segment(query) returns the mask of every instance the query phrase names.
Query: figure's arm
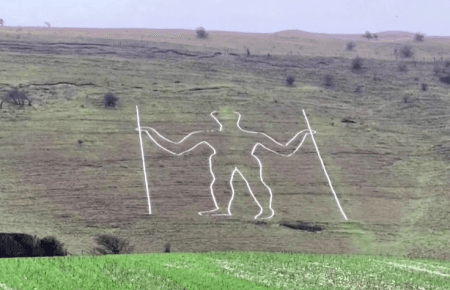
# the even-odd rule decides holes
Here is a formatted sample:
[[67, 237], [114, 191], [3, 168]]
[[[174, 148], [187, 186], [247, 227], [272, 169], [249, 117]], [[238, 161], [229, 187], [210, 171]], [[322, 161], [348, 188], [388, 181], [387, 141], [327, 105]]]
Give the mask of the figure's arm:
[[[258, 139], [258, 145], [270, 151], [286, 157], [288, 157], [295, 153], [302, 145], [307, 137], [311, 135], [310, 129], [306, 129], [299, 132], [291, 139], [287, 143], [282, 143], [277, 141], [271, 137], [263, 133], [255, 132], [258, 136], [257, 141]], [[312, 134], [316, 134], [316, 131], [312, 130]], [[257, 146], [255, 146], [252, 152], [253, 154]]]
[[[181, 155], [190, 151], [205, 141], [207, 135], [210, 131], [196, 131], [189, 134], [183, 138], [179, 141], [172, 141], [165, 137], [153, 128], [149, 127], [141, 127], [142, 134], [147, 135], [154, 143], [167, 152], [177, 155]], [[134, 130], [138, 131], [138, 127]]]

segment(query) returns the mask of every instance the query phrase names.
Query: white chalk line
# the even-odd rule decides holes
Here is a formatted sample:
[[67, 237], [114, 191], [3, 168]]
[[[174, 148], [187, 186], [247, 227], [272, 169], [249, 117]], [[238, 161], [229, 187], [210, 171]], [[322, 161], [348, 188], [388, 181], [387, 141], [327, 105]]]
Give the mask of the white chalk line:
[[146, 191], [148, 199], [149, 213], [150, 215], [151, 213], [151, 208], [149, 192], [147, 178], [146, 169], [145, 164], [143, 147], [142, 140], [139, 116], [138, 108], [136, 105], [137, 115], [137, 121], [139, 132], [139, 136], [141, 149], [142, 163], [143, 161], [144, 178], [146, 187]]
[[[311, 134], [312, 139], [322, 166], [328, 181], [331, 189], [335, 197], [337, 203], [339, 207], [341, 212], [344, 216], [346, 220], [348, 220], [346, 216], [341, 207], [336, 194], [332, 186], [331, 181], [328, 175], [326, 170], [322, 159], [320, 155], [319, 150], [315, 141], [313, 134]], [[302, 110], [306, 120], [309, 129], [311, 132], [311, 128], [305, 112], [306, 111]]]
[[[216, 209], [209, 211], [199, 212], [200, 215], [207, 212], [212, 212], [220, 209], [217, 204], [213, 191], [212, 187], [216, 179], [212, 169], [212, 157], [216, 154], [216, 150], [212, 145], [205, 141], [200, 142], [193, 147], [181, 153], [175, 153], [167, 149], [162, 146], [149, 134], [147, 130], [143, 130], [155, 144], [164, 150], [174, 155], [179, 156], [192, 150], [203, 143], [209, 146], [214, 152], [209, 158], [210, 170], [213, 180], [210, 186], [211, 193], [216, 207]], [[286, 157], [288, 157], [295, 153], [302, 145], [307, 135], [305, 135], [301, 143], [294, 152], [288, 155], [280, 154], [266, 147], [260, 143], [256, 143], [252, 150], [251, 155], [258, 161], [260, 168], [260, 177], [262, 182], [268, 189], [270, 194], [270, 198], [269, 207], [273, 214], [268, 218], [271, 218], [274, 214], [271, 204], [272, 204], [272, 191], [263, 180], [262, 173], [262, 165], [260, 161], [254, 154], [257, 146], [260, 145], [266, 149], [279, 155]], [[229, 203], [228, 208], [228, 214], [216, 214], [221, 215], [231, 216], [231, 207], [232, 201], [234, 197], [234, 188], [232, 184], [235, 172], [237, 171], [245, 181], [250, 192], [255, 201], [260, 208], [260, 213], [254, 218], [256, 219], [263, 211], [262, 207], [254, 195], [248, 182], [236, 166], [231, 175], [230, 183], [232, 190], [232, 196]], [[215, 130], [209, 131], [196, 131], [191, 133], [178, 142], [171, 141], [163, 136], [157, 131], [153, 128], [149, 127], [139, 127], [142, 128], [147, 128], [155, 132], [159, 136], [165, 140], [173, 144], [178, 144], [182, 143], [185, 139], [192, 135], [196, 133], [203, 132], [212, 132]], [[264, 133], [260, 133], [266, 136], [276, 143], [284, 147], [290, 144], [297, 136], [299, 134], [307, 130], [303, 130], [298, 133], [285, 145], [279, 143]], [[218, 120], [212, 115], [215, 111], [210, 114], [220, 125], [220, 131], [222, 131], [222, 126]], [[245, 132], [250, 133], [258, 133], [244, 130], [240, 128], [238, 123], [238, 128]], [[241, 115], [237, 112], [240, 120]]]
[[435, 271], [428, 270], [426, 269], [413, 266], [409, 265], [405, 265], [392, 262], [381, 261], [375, 260], [372, 259], [372, 261], [384, 263], [389, 264], [394, 266], [399, 267], [407, 268], [419, 271], [426, 272], [432, 274], [439, 275], [443, 276], [450, 277], [450, 275]]
[[[260, 161], [254, 154], [258, 144], [267, 150], [284, 157], [289, 157], [296, 153], [305, 140], [308, 134], [313, 138], [313, 141], [323, 168], [325, 172], [331, 188], [339, 207], [346, 220], [348, 220], [342, 209], [335, 193], [333, 189], [316, 144], [313, 135], [317, 132], [311, 129], [303, 109], [303, 113], [307, 121], [308, 126], [308, 130], [303, 130], [299, 132], [290, 140], [285, 144], [280, 143], [264, 133], [249, 131], [242, 129], [239, 124], [241, 116], [238, 112], [233, 112], [239, 115], [237, 126], [240, 130], [247, 133], [264, 135], [277, 144], [284, 147], [288, 146], [297, 136], [305, 131], [309, 131], [311, 133], [306, 133], [302, 141], [292, 153], [287, 155], [278, 153], [275, 151], [270, 149], [258, 142], [254, 146], [251, 154], [258, 162], [260, 169], [260, 178], [265, 187], [269, 190], [270, 196], [269, 208], [272, 213], [269, 217], [260, 219], [271, 219], [274, 215], [274, 211], [272, 208], [272, 203], [273, 195], [271, 189], [264, 181], [262, 175], [262, 165]], [[149, 133], [147, 130], [143, 130], [142, 128], [149, 129], [155, 132], [161, 138], [173, 144], [180, 144], [191, 135], [202, 132], [215, 132], [215, 130], [197, 131], [190, 133], [181, 140], [177, 142], [170, 140], [163, 136], [156, 130], [150, 127], [142, 127], [138, 124], [137, 130], [141, 133], [141, 131], [145, 131], [151, 140], [160, 148], [174, 155], [179, 156], [192, 150], [202, 144], [205, 144], [211, 148], [214, 153], [209, 158], [210, 171], [213, 178], [210, 188], [211, 193], [216, 209], [209, 211], [198, 212], [200, 216], [203, 213], [213, 212], [219, 210], [213, 191], [212, 187], [216, 179], [212, 169], [212, 157], [216, 154], [216, 150], [212, 145], [205, 141], [200, 142], [191, 148], [181, 153], [176, 153], [169, 150], [160, 145]], [[235, 172], [239, 173], [246, 183], [250, 193], [260, 209], [259, 215], [254, 216], [256, 220], [263, 212], [263, 208], [257, 200], [253, 193], [247, 180], [236, 166], [231, 175], [230, 182], [232, 190], [232, 195], [227, 210], [229, 214], [213, 214], [213, 216], [221, 215], [224, 216], [231, 216], [231, 205], [234, 198], [234, 188], [232, 184]], [[210, 114], [220, 126], [219, 131], [222, 131], [222, 125], [213, 114], [217, 111], [210, 112]], [[140, 141], [142, 157], [144, 163], [142, 139], [140, 133]], [[147, 192], [148, 200], [149, 198], [147, 179], [145, 178], [146, 182]], [[144, 175], [146, 178], [145, 164], [144, 166]], [[149, 212], [151, 215], [150, 202], [149, 202]], [[138, 108], [136, 105], [137, 113], [138, 115]], [[137, 119], [139, 123], [139, 116]]]

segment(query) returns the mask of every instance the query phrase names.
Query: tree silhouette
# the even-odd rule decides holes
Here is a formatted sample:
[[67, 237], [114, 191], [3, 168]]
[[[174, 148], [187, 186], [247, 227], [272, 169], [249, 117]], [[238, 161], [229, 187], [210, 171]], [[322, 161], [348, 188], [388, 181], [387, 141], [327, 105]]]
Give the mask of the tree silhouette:
[[424, 40], [424, 34], [416, 33], [414, 37], [414, 41], [421, 42], [425, 41]]
[[196, 29], [197, 37], [200, 38], [206, 38], [208, 35], [203, 27], [199, 27]]
[[369, 39], [371, 39], [373, 37], [372, 34], [368, 31], [366, 31], [364, 35], [362, 37]]

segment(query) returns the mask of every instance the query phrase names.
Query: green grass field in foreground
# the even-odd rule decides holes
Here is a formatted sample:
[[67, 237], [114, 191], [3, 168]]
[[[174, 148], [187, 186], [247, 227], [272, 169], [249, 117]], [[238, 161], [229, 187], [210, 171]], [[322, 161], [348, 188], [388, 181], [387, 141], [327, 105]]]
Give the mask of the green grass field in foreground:
[[329, 255], [250, 252], [215, 252], [213, 253], [190, 253], [146, 254], [42, 258], [13, 258], [0, 260], [0, 290], [19, 289], [192, 289], [370, 289], [450, 289], [450, 265], [445, 262], [429, 260], [411, 260], [398, 258], [367, 256]]

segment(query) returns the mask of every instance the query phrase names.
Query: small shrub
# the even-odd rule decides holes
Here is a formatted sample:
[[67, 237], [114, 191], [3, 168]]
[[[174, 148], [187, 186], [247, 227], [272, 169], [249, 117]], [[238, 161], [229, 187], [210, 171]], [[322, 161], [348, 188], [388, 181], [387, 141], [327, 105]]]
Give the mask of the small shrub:
[[18, 105], [23, 105], [24, 103], [24, 97], [25, 97], [23, 93], [19, 92], [15, 89], [7, 93], [7, 96], [8, 98], [13, 104]]
[[406, 45], [405, 45], [399, 50], [401, 51], [399, 51], [402, 57], [408, 58], [413, 56], [414, 54], [413, 49], [412, 51], [412, 46]]
[[369, 39], [371, 39], [373, 37], [372, 34], [368, 31], [366, 31], [364, 35], [362, 37]]
[[361, 86], [357, 86], [354, 92], [357, 93], [361, 93], [362, 91]]
[[197, 37], [200, 38], [207, 38], [208, 35], [203, 27], [198, 27], [196, 30]]
[[346, 50], [351, 51], [356, 47], [356, 44], [353, 42], [348, 42], [346, 45]]
[[424, 91], [426, 91], [428, 86], [426, 83], [422, 83], [421, 85], [421, 89]]
[[292, 76], [287, 76], [286, 80], [286, 84], [289, 86], [293, 85], [293, 83], [295, 80], [296, 79]]
[[373, 37], [376, 41], [378, 39], [378, 35], [377, 34], [373, 34]]
[[327, 73], [324, 77], [324, 85], [328, 87], [333, 87], [334, 85], [334, 80], [332, 75], [328, 74]]
[[27, 98], [23, 92], [19, 92], [17, 89], [13, 89], [6, 94], [6, 97], [3, 97], [1, 102], [0, 105], [0, 110], [2, 107], [3, 102], [7, 102], [15, 105], [19, 105], [20, 107], [24, 106], [24, 101], [27, 100], [28, 100], [28, 105], [31, 106], [31, 100]]
[[424, 34], [416, 33], [414, 37], [414, 41], [421, 42], [425, 41], [424, 40]]
[[0, 258], [21, 257], [26, 257], [26, 251], [20, 241], [18, 241], [12, 236], [4, 234], [1, 238], [0, 241]]
[[27, 234], [19, 233], [0, 233], [0, 258], [7, 257], [33, 257], [56, 256], [65, 256], [69, 253], [63, 248], [63, 245], [56, 238], [52, 237], [47, 237], [41, 240], [35, 236]]
[[105, 94], [103, 102], [105, 107], [115, 107], [118, 99], [119, 98], [115, 97], [112, 93], [108, 93], [106, 94]]
[[54, 237], [49, 236], [42, 239], [38, 242], [37, 242], [34, 254], [38, 256], [67, 256], [67, 250], [63, 248], [63, 244], [60, 242]]
[[352, 70], [358, 70], [362, 69], [363, 62], [362, 58], [358, 57], [357, 57], [353, 60], [352, 61], [351, 66]]
[[406, 64], [404, 63], [399, 63], [398, 66], [398, 70], [401, 72], [407, 72], [408, 69]]
[[443, 70], [439, 64], [437, 62], [434, 66], [433, 70], [435, 74], [439, 74], [439, 73], [443, 72]]
[[63, 256], [67, 256], [68, 253], [66, 249], [63, 248], [63, 244], [58, 241], [55, 237], [46, 237], [42, 239], [26, 234], [16, 234], [3, 234], [0, 242], [1, 246], [0, 253], [0, 257], [42, 257]]
[[94, 253], [96, 251], [102, 255], [113, 254], [125, 254], [133, 252], [134, 246], [130, 246], [128, 241], [123, 240], [117, 237], [110, 235], [101, 235], [97, 237], [96, 236], [95, 241], [102, 247], [98, 247], [94, 249]]
[[165, 252], [166, 253], [170, 253], [170, 243], [166, 243], [164, 247], [165, 247], [164, 253]]

